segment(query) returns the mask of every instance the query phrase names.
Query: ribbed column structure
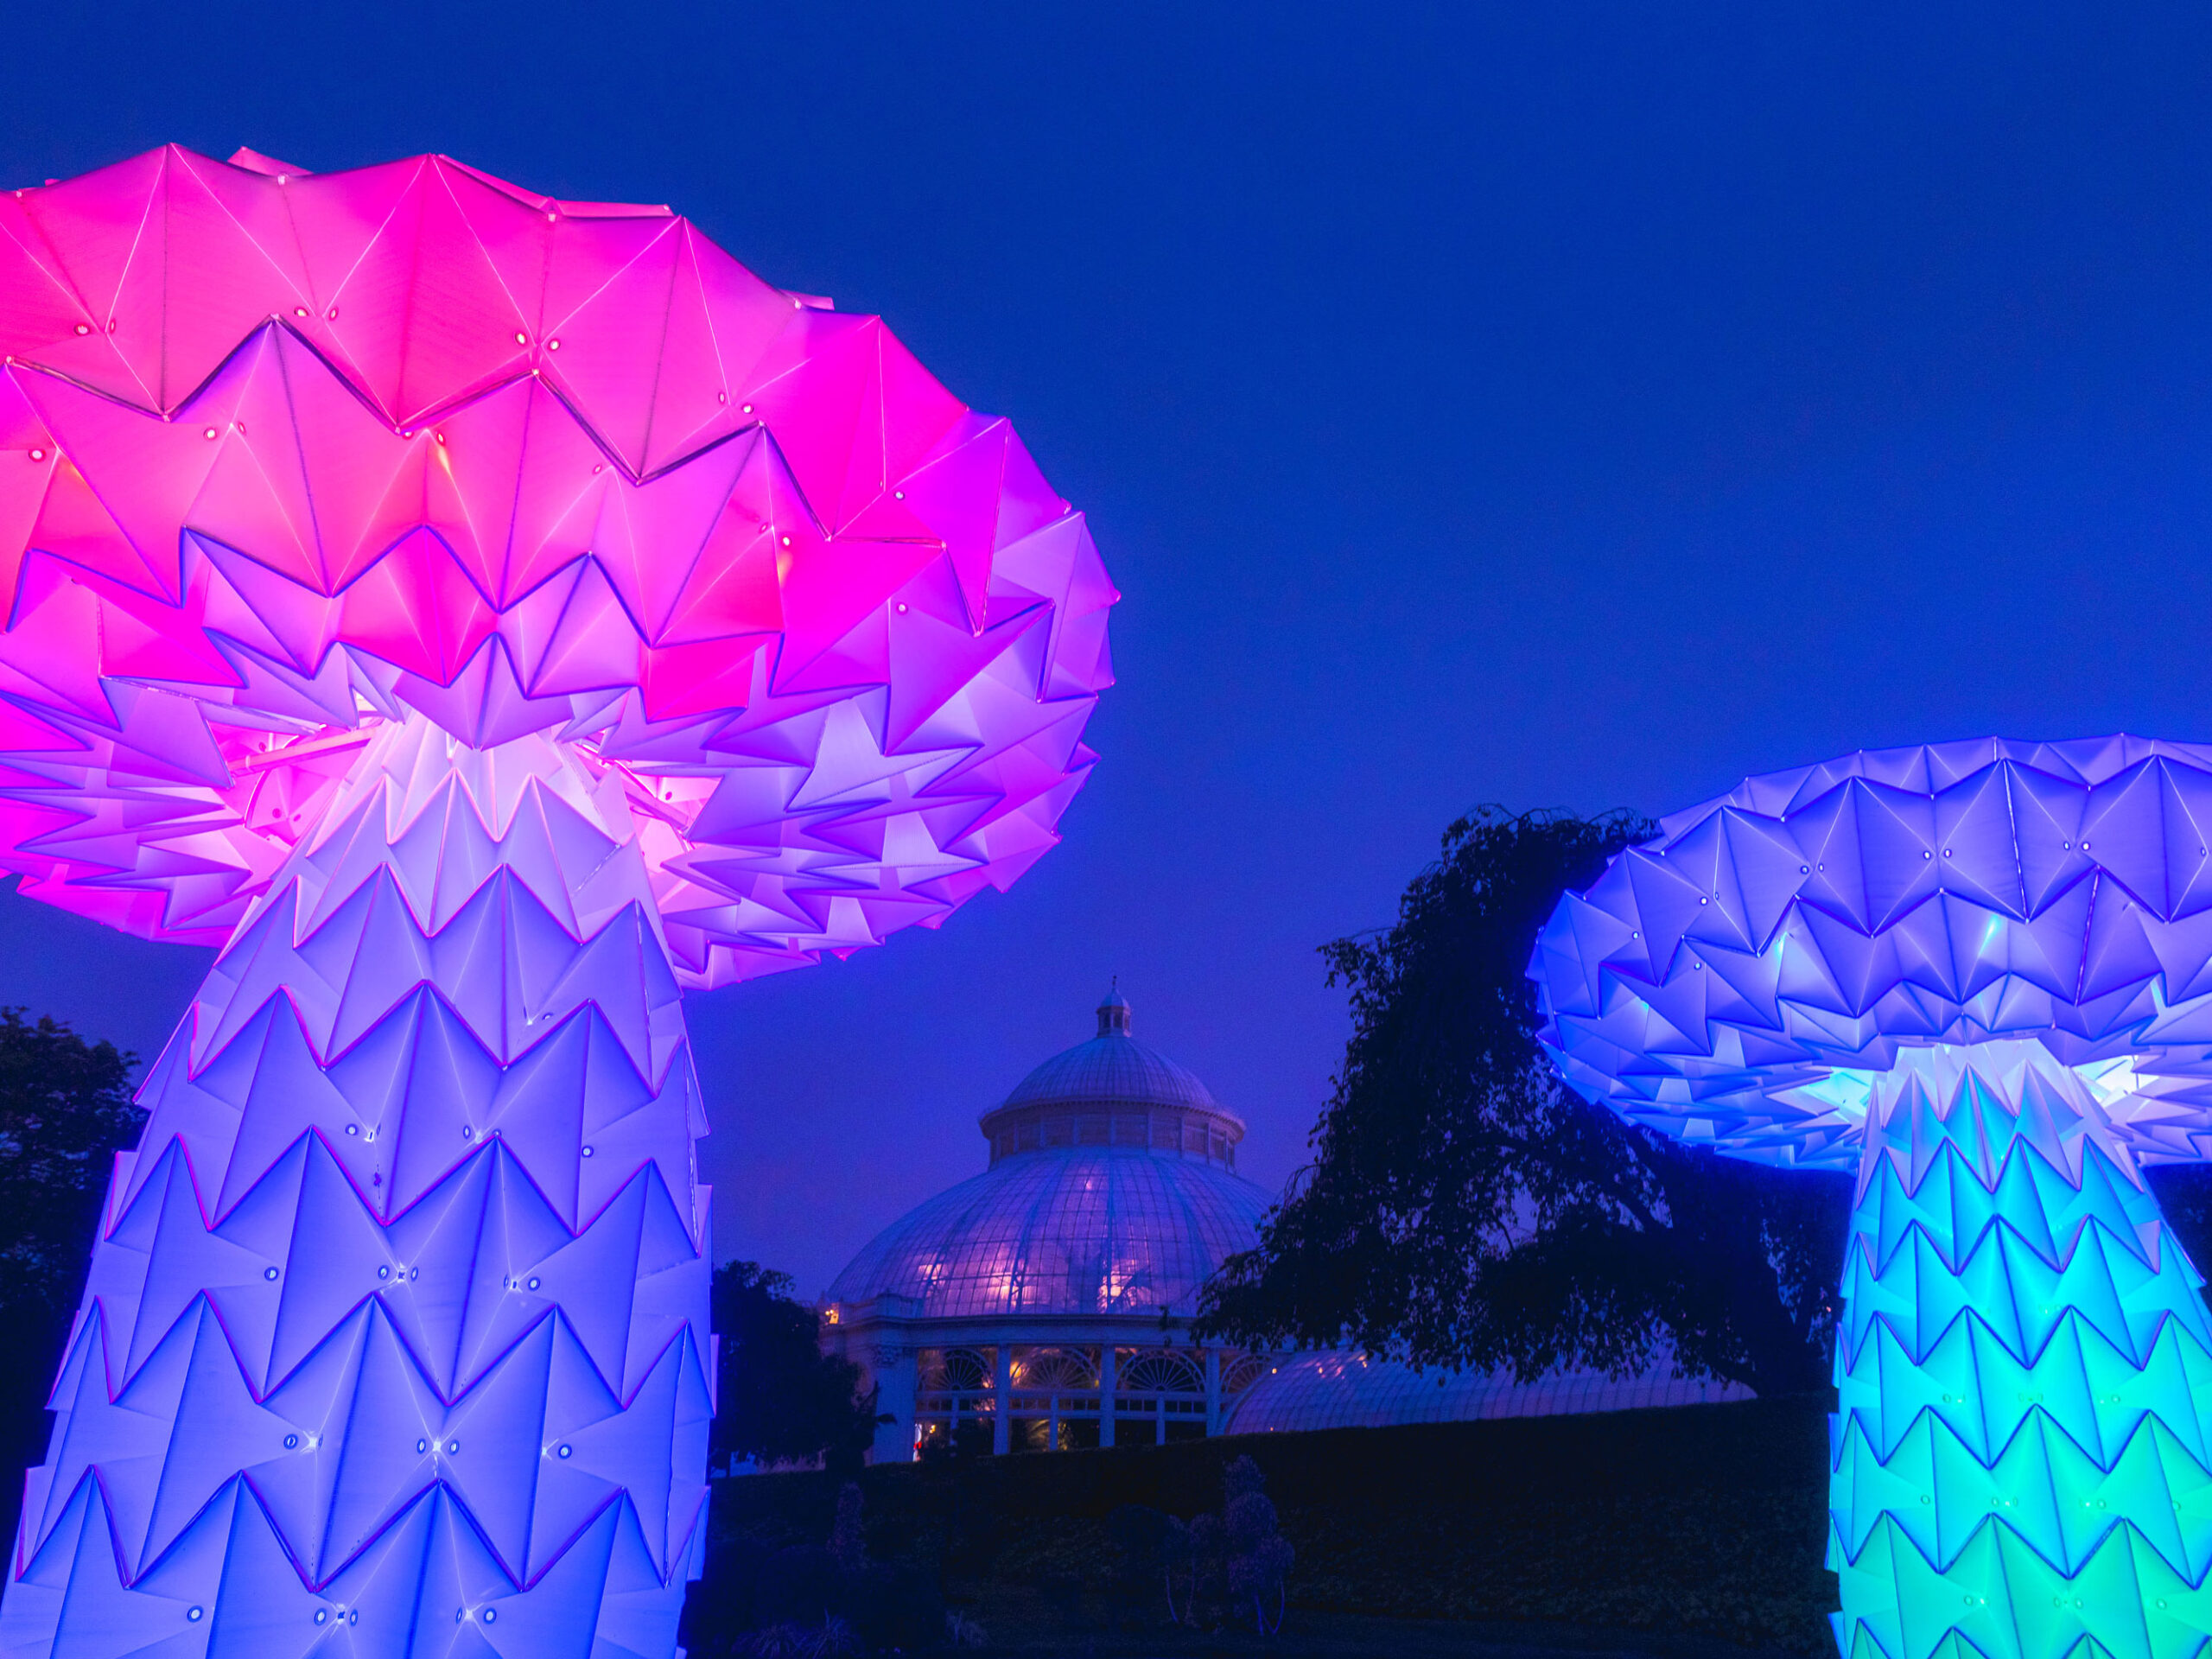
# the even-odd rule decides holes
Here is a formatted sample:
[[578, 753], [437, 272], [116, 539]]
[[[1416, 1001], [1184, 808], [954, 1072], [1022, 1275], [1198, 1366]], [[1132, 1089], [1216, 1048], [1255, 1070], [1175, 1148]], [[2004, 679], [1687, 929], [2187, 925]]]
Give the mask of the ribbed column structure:
[[709, 1386], [708, 1194], [695, 1180], [694, 1141], [706, 1128], [640, 840], [656, 830], [636, 786], [545, 735], [477, 751], [413, 720], [333, 738], [327, 766], [346, 781], [231, 941], [142, 1093], [151, 1115], [137, 1151], [118, 1160], [82, 1310], [52, 1401], [57, 1416], [47, 1465], [32, 1472], [0, 1624], [0, 1653], [78, 1659], [108, 1656], [494, 1655], [522, 1659], [667, 1655], [684, 1585], [701, 1556]]
[[2196, 1272], [2171, 1234], [2084, 1078], [2031, 1042], [1906, 1050], [1894, 1070], [1872, 1079], [1866, 1147], [1843, 1280], [1844, 1311], [1835, 1362], [1840, 1411], [1833, 1421], [1830, 1563], [1841, 1579], [1836, 1637], [1845, 1659], [2095, 1655], [2181, 1659], [2201, 1653], [2212, 1630], [2212, 1337]]

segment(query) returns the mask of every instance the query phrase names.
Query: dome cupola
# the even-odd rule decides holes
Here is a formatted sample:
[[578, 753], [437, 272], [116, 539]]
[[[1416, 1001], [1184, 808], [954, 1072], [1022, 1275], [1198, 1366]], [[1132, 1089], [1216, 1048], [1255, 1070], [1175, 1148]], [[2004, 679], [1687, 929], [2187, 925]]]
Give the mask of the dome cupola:
[[991, 1162], [1024, 1153], [1074, 1147], [1108, 1147], [1146, 1150], [1160, 1156], [1203, 1160], [1232, 1170], [1245, 1128], [1243, 1120], [1220, 1105], [1197, 1075], [1131, 1037], [1132, 1011], [1127, 1000], [1113, 988], [1096, 1009], [1097, 1035], [1043, 1062], [1022, 1079], [1001, 1104], [982, 1114], [979, 1123], [991, 1147]]
[[1188, 1316], [1203, 1286], [1230, 1255], [1253, 1248], [1271, 1195], [1233, 1172], [1235, 1151], [1246, 1129], [1194, 1074], [1130, 1037], [1130, 1005], [1115, 991], [1097, 1007], [1098, 1034], [1035, 1067], [980, 1123], [993, 1148], [988, 1171], [937, 1195], [877, 1235], [830, 1287], [831, 1303], [859, 1306], [887, 1294], [910, 1301], [924, 1319], [1110, 1315], [1172, 1309]]
[[1096, 1036], [1102, 1038], [1116, 1035], [1126, 1037], [1129, 1033], [1131, 1017], [1130, 1004], [1119, 994], [1116, 982], [1096, 1010], [1098, 1024]]

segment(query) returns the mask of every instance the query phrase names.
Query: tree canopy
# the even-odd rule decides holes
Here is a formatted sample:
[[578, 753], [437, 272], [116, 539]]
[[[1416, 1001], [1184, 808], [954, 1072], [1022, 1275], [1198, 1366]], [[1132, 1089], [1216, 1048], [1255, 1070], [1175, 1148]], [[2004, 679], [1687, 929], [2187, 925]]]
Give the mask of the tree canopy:
[[717, 1462], [733, 1456], [767, 1464], [807, 1462], [822, 1456], [831, 1467], [855, 1466], [873, 1438], [877, 1420], [874, 1392], [860, 1394], [861, 1370], [850, 1362], [820, 1351], [820, 1313], [792, 1298], [790, 1276], [748, 1261], [733, 1261], [715, 1269], [711, 1293], [713, 1328], [721, 1337], [717, 1408], [710, 1441]]
[[1525, 971], [1539, 928], [1563, 892], [1587, 887], [1613, 852], [1655, 834], [1655, 825], [1624, 813], [1596, 818], [1485, 807], [1449, 826], [1440, 860], [1414, 877], [1391, 928], [1323, 946], [1331, 984], [1347, 988], [1353, 1027], [1332, 1095], [1311, 1139], [1313, 1158], [1264, 1223], [1257, 1248], [1230, 1258], [1204, 1295], [1202, 1329], [1253, 1345], [1354, 1344], [1441, 1367], [1510, 1365], [1524, 1379], [1567, 1363], [1625, 1373], [1670, 1345], [1680, 1370], [1733, 1379], [1770, 1395], [1821, 1388], [1848, 1210], [1847, 1178], [1767, 1169], [1681, 1146], [1586, 1103], [1562, 1086], [1535, 1039], [1536, 1002]]
[[48, 1430], [44, 1404], [79, 1296], [115, 1152], [135, 1142], [144, 1116], [130, 1097], [134, 1058], [105, 1041], [89, 1042], [52, 1018], [30, 1019], [21, 1007], [0, 1007], [0, 1468], [8, 1471], [0, 1515], [11, 1533], [22, 1483], [15, 1472], [42, 1457]]
[[20, 1007], [0, 1008], [0, 1309], [36, 1312], [66, 1320], [74, 1313], [88, 1260], [92, 1236], [117, 1150], [134, 1142], [145, 1115], [130, 1099], [130, 1075], [135, 1060], [105, 1040], [90, 1044], [52, 1018], [29, 1019]]

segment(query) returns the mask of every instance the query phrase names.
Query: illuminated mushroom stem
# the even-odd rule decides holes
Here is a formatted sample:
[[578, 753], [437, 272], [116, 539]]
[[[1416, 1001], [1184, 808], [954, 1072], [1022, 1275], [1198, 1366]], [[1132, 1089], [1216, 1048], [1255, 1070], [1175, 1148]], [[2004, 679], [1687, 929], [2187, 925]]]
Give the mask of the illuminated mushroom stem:
[[1861, 1176], [1843, 1279], [1844, 1312], [1834, 1361], [1840, 1408], [1834, 1426], [1829, 1563], [1841, 1579], [1837, 1641], [1847, 1659], [1948, 1655], [2195, 1654], [2212, 1630], [2212, 1336], [2196, 1271], [2173, 1237], [2088, 1082], [2034, 1042], [1906, 1050], [1894, 1070], [1873, 1079]]
[[204, 1635], [209, 1653], [298, 1654], [335, 1622], [379, 1652], [423, 1630], [485, 1625], [476, 1652], [670, 1651], [681, 1594], [700, 1554], [709, 1391], [707, 1192], [694, 1179], [694, 1138], [704, 1129], [684, 1029], [624, 778], [543, 735], [479, 752], [412, 721], [371, 731], [324, 816], [236, 932], [143, 1091], [151, 1115], [138, 1150], [118, 1160], [84, 1306], [56, 1389], [49, 1463], [29, 1476], [0, 1650], [60, 1656]]

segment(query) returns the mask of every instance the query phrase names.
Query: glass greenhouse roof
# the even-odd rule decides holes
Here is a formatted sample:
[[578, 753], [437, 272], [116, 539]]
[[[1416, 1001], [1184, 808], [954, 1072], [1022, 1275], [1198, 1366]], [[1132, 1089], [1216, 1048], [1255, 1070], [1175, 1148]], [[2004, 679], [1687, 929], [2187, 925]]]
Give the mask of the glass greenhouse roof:
[[1582, 1370], [1560, 1372], [1526, 1383], [1515, 1381], [1510, 1372], [1427, 1373], [1403, 1363], [1337, 1351], [1287, 1357], [1256, 1380], [1237, 1403], [1222, 1432], [1233, 1434], [1551, 1415], [1716, 1402], [1753, 1398], [1750, 1389], [1717, 1379], [1688, 1380], [1671, 1376], [1671, 1359], [1662, 1355], [1645, 1373], [1618, 1380]]
[[888, 1293], [919, 1300], [922, 1318], [959, 1318], [1021, 1313], [1114, 1313], [1170, 1306], [1189, 1312], [1200, 1287], [1229, 1254], [1251, 1247], [1271, 1198], [1265, 1190], [1210, 1162], [1154, 1154], [1141, 1148], [1075, 1147], [1023, 1153], [925, 1202], [867, 1244], [830, 1287], [829, 1300], [855, 1305]]
[[1197, 1075], [1119, 1031], [1077, 1045], [1040, 1064], [1020, 1082], [995, 1111], [1014, 1107], [1046, 1104], [1077, 1106], [1173, 1106], [1217, 1113], [1223, 1110]]

